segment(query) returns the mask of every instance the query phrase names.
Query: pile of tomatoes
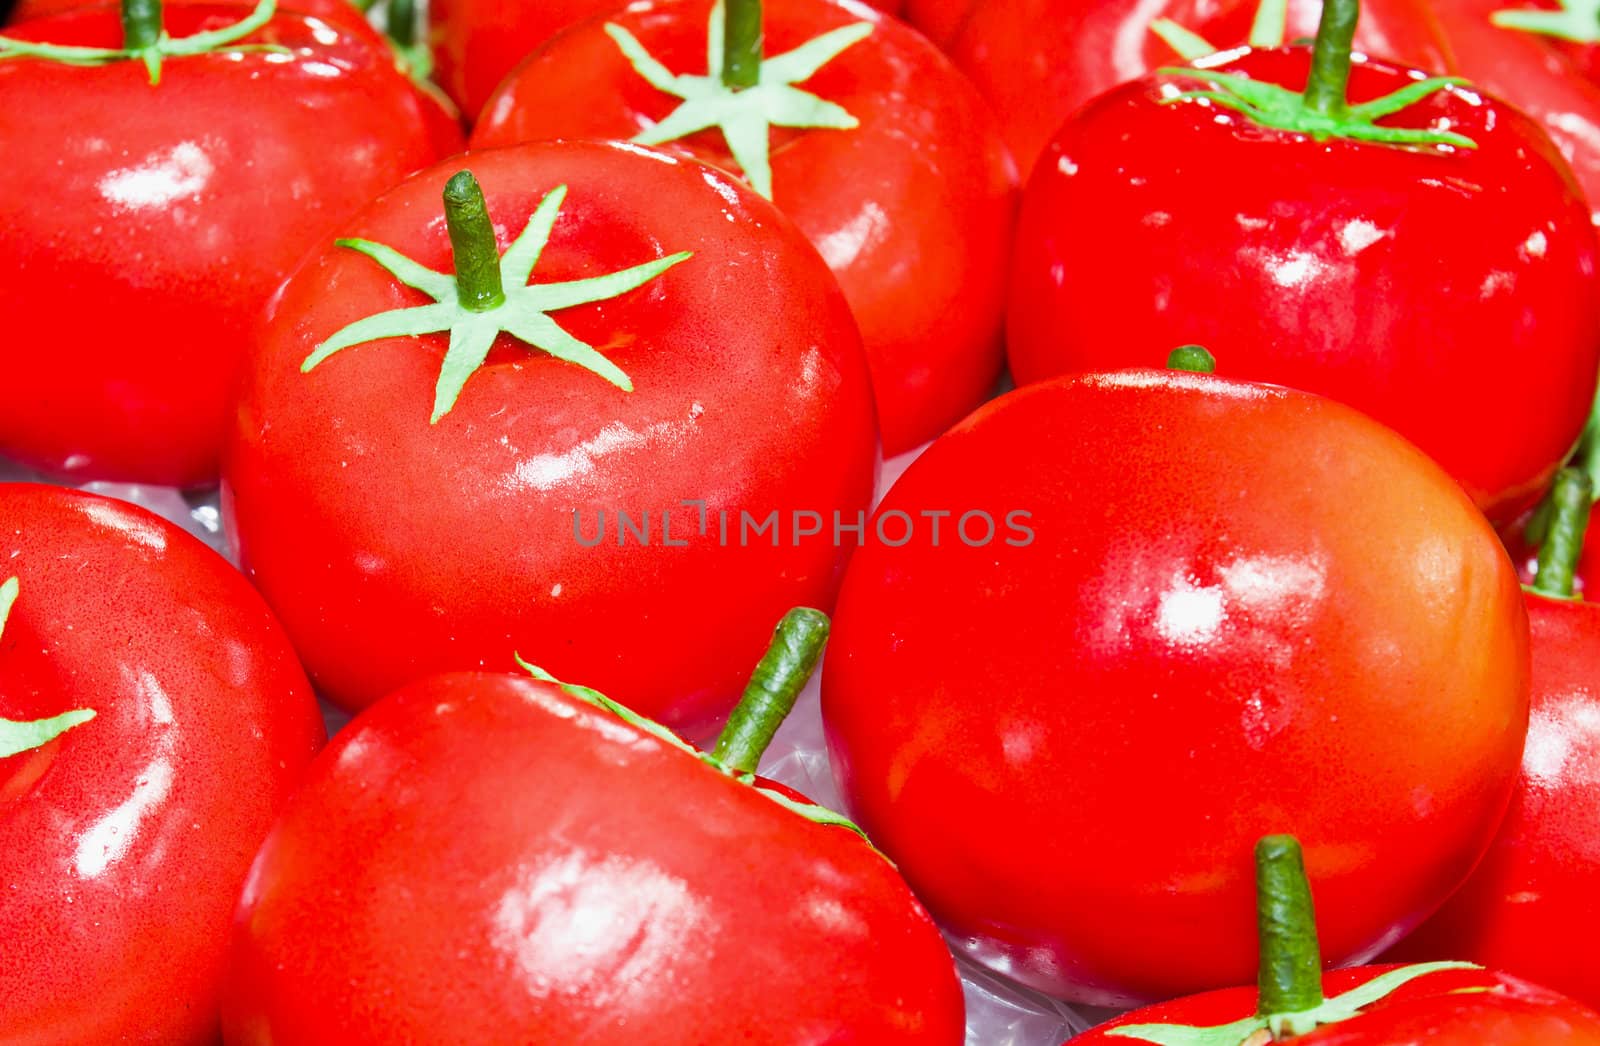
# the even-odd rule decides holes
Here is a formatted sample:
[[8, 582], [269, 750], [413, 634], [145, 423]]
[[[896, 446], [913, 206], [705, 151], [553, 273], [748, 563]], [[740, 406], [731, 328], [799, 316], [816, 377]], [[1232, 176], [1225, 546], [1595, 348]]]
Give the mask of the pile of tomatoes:
[[1061, 1043], [1600, 1044], [1600, 683], [1600, 537], [1586, 543], [1600, 480], [1600, 14], [1578, 0], [1508, 10], [1489, 0], [1091, 0], [562, 0], [386, 0], [19, 0], [0, 36], [0, 260], [6, 261], [0, 471], [0, 1042], [32, 1046], [818, 1043], [1045, 1046]]

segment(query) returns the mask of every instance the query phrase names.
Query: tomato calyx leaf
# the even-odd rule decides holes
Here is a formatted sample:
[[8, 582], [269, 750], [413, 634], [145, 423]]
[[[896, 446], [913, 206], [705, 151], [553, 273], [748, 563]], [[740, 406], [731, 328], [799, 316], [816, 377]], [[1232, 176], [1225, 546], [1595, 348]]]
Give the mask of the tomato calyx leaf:
[[1501, 9], [1490, 14], [1490, 22], [1501, 28], [1555, 37], [1582, 44], [1600, 43], [1600, 0], [1559, 0], [1559, 9]]
[[608, 274], [577, 280], [530, 284], [531, 275], [550, 236], [568, 189], [562, 184], [546, 194], [514, 243], [499, 259], [505, 301], [491, 308], [476, 311], [462, 301], [455, 276], [425, 267], [386, 245], [360, 239], [339, 239], [336, 245], [368, 256], [402, 283], [434, 298], [430, 304], [384, 311], [351, 323], [317, 346], [300, 367], [305, 374], [345, 348], [377, 340], [449, 332], [449, 343], [438, 380], [430, 423], [436, 423], [452, 409], [468, 379], [484, 364], [497, 336], [504, 331], [532, 348], [585, 368], [626, 392], [633, 389], [631, 378], [592, 346], [566, 332], [547, 313], [613, 298], [638, 288], [691, 257], [691, 252], [681, 252]]
[[[67, 731], [94, 718], [96, 714], [93, 709], [77, 709], [50, 718], [31, 721], [16, 721], [0, 718], [0, 760], [41, 747]], [[0, 584], [0, 636], [2, 636], [12, 609], [20, 593], [20, 583], [18, 577], [12, 577]]]
[[720, 130], [735, 161], [752, 187], [765, 198], [772, 199], [769, 134], [771, 126], [848, 130], [859, 126], [859, 121], [843, 107], [794, 86], [816, 74], [826, 64], [874, 31], [871, 23], [859, 22], [829, 31], [784, 54], [762, 59], [756, 86], [734, 89], [722, 81], [726, 10], [723, 0], [717, 0], [711, 11], [707, 44], [708, 76], [674, 74], [663, 65], [626, 29], [610, 21], [603, 27], [638, 74], [658, 90], [682, 99], [682, 103], [660, 122], [633, 137], [633, 143], [655, 146], [715, 127]]
[[732, 778], [794, 813], [814, 823], [843, 828], [857, 835], [881, 856], [860, 827], [841, 814], [816, 804], [799, 802], [777, 790], [763, 786], [755, 773], [740, 772], [712, 754], [703, 751], [688, 743], [667, 727], [635, 712], [592, 688], [564, 682], [542, 668], [514, 655], [517, 664], [533, 678], [557, 686], [569, 695], [612, 715], [672, 747], [683, 751], [723, 775]]
[[231, 54], [257, 52], [288, 54], [288, 48], [272, 44], [243, 45], [236, 43], [265, 26], [276, 14], [277, 0], [260, 0], [250, 13], [239, 21], [219, 29], [173, 39], [161, 30], [153, 42], [142, 47], [102, 48], [48, 44], [0, 36], [0, 59], [31, 57], [75, 66], [96, 67], [128, 60], [140, 61], [147, 67], [151, 86], [159, 84], [164, 59], [215, 53]]
[[1208, 89], [1182, 91], [1163, 98], [1160, 104], [1167, 105], [1187, 101], [1203, 101], [1235, 110], [1261, 126], [1308, 135], [1314, 140], [1347, 139], [1393, 145], [1446, 145], [1467, 149], [1476, 148], [1476, 142], [1460, 133], [1444, 130], [1379, 126], [1375, 121], [1394, 114], [1440, 90], [1468, 83], [1459, 77], [1427, 77], [1378, 98], [1348, 107], [1337, 113], [1322, 112], [1309, 105], [1303, 94], [1278, 85], [1254, 80], [1247, 77], [1196, 68], [1161, 67], [1156, 74], [1202, 81]]
[[1315, 1008], [1297, 1012], [1254, 1016], [1220, 1026], [1202, 1027], [1173, 1024], [1145, 1024], [1127, 1025], [1107, 1030], [1108, 1035], [1140, 1040], [1162, 1046], [1240, 1046], [1264, 1030], [1275, 1040], [1307, 1034], [1319, 1026], [1341, 1022], [1357, 1016], [1365, 1008], [1381, 1000], [1411, 981], [1442, 971], [1480, 969], [1478, 965], [1465, 962], [1447, 961], [1407, 965], [1384, 973], [1340, 995], [1329, 998]]

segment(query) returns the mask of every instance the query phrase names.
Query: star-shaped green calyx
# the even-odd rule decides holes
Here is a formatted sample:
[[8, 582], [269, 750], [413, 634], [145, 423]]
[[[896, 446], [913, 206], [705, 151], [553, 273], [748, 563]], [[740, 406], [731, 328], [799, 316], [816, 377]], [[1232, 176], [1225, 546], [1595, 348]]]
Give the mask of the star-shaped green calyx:
[[152, 85], [159, 84], [163, 59], [213, 53], [241, 53], [253, 51], [286, 52], [285, 48], [275, 45], [240, 45], [236, 43], [266, 25], [276, 13], [276, 0], [261, 0], [246, 17], [228, 27], [179, 38], [169, 37], [162, 26], [162, 0], [122, 0], [123, 48], [101, 48], [47, 44], [0, 36], [0, 59], [30, 57], [79, 66], [99, 66], [135, 59], [145, 64]]
[[529, 284], [530, 277], [549, 238], [567, 193], [567, 186], [558, 186], [545, 195], [520, 235], [502, 257], [499, 252], [481, 188], [471, 173], [463, 170], [450, 179], [444, 191], [444, 210], [454, 253], [455, 273], [434, 272], [385, 245], [358, 239], [340, 239], [336, 244], [369, 256], [402, 283], [431, 296], [433, 303], [385, 311], [351, 323], [320, 344], [303, 362], [301, 372], [308, 372], [341, 350], [375, 340], [449, 332], [449, 343], [436, 387], [431, 422], [436, 423], [451, 410], [470, 376], [484, 363], [497, 337], [504, 331], [539, 351], [585, 368], [627, 392], [634, 388], [628, 376], [596, 349], [566, 332], [547, 314], [578, 305], [608, 300], [642, 286], [691, 256], [690, 252], [680, 252], [609, 274], [578, 280]]
[[[1205, 68], [1158, 68], [1159, 75], [1179, 76], [1204, 82], [1208, 89], [1183, 91], [1165, 99], [1163, 105], [1199, 99], [1239, 112], [1261, 126], [1304, 134], [1315, 140], [1345, 139], [1395, 145], [1446, 145], [1466, 149], [1476, 148], [1475, 141], [1454, 131], [1380, 126], [1376, 121], [1395, 114], [1436, 92], [1468, 81], [1453, 77], [1421, 78], [1387, 95], [1356, 105], [1348, 105], [1347, 96], [1354, 32], [1359, 11], [1358, 0], [1326, 0], [1313, 50], [1311, 70], [1303, 93], [1235, 74], [1218, 73]], [[1251, 47], [1281, 46], [1286, 8], [1283, 0], [1263, 0], [1251, 29]], [[1156, 20], [1150, 28], [1185, 59], [1193, 60], [1214, 50], [1203, 38], [1167, 20]]]
[[[47, 719], [31, 721], [16, 721], [0, 718], [0, 759], [41, 747], [67, 731], [94, 718], [96, 713], [89, 709], [78, 709]], [[0, 584], [0, 637], [2, 637], [12, 608], [20, 592], [20, 583], [18, 577], [12, 577]]]
[[[742, 9], [730, 24], [724, 0], [717, 0], [710, 14], [707, 45], [708, 76], [674, 74], [653, 57], [629, 30], [610, 22], [604, 28], [639, 75], [657, 89], [684, 100], [664, 120], [633, 137], [634, 143], [660, 145], [713, 127], [720, 128], [731, 155], [754, 190], [771, 199], [770, 127], [850, 129], [859, 126], [856, 118], [840, 106], [793, 86], [810, 78], [835, 57], [872, 33], [872, 24], [862, 21], [830, 31], [780, 56], [751, 61], [746, 49], [728, 46], [728, 25], [745, 26], [751, 19], [743, 12], [755, 9], [753, 48], [759, 54], [759, 5], [743, 0]], [[752, 76], [755, 82], [748, 86], [735, 86], [732, 82]]]

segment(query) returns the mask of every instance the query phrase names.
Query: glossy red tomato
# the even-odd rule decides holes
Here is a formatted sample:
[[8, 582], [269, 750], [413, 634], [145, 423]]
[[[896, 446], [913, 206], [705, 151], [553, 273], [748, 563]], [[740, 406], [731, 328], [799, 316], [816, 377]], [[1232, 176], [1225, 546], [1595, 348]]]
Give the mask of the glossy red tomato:
[[970, 13], [976, 5], [974, 0], [906, 0], [904, 18], [942, 48], [946, 48], [953, 41]]
[[[129, 1042], [208, 1046], [218, 1039], [218, 1005], [231, 914], [250, 863], [296, 778], [323, 739], [323, 727], [309, 686], [286, 639], [259, 598], [230, 565], [190, 536], [137, 507], [51, 486], [0, 484], [0, 583], [16, 579], [8, 614], [0, 591], [0, 785], [0, 1041], [19, 1045]], [[78, 709], [94, 715], [40, 745], [5, 745], [5, 734]]]
[[[1322, 935], [1330, 963], [1369, 957], [1442, 903], [1486, 849], [1514, 784], [1527, 720], [1527, 630], [1517, 579], [1493, 532], [1451, 479], [1392, 431], [1333, 401], [1277, 387], [1168, 372], [1134, 371], [1062, 379], [1018, 390], [982, 408], [923, 453], [880, 504], [877, 517], [904, 512], [917, 526], [902, 548], [869, 543], [855, 555], [842, 592], [823, 682], [823, 708], [834, 772], [851, 811], [965, 951], [1018, 979], [1065, 998], [1119, 1005], [1249, 980], [1255, 947], [1232, 932], [1251, 918], [1250, 845], [1270, 831], [1299, 834], [1326, 914]], [[989, 541], [982, 513], [999, 522], [1018, 512], [1031, 537], [1001, 523]], [[953, 509], [936, 545], [928, 510]]]
[[1574, 562], [1581, 551], [1593, 492], [1583, 472], [1571, 468], [1560, 475], [1547, 505], [1553, 518], [1532, 589], [1527, 592], [1532, 658], [1531, 719], [1519, 785], [1506, 819], [1487, 855], [1463, 888], [1394, 953], [1400, 956], [1465, 958], [1491, 965], [1548, 985], [1593, 1005], [1600, 1000], [1600, 978], [1589, 959], [1588, 942], [1600, 925], [1600, 845], [1594, 829], [1600, 818], [1600, 604], [1571, 599]]
[[[765, 46], [769, 61], [825, 34], [853, 24], [870, 24], [870, 32], [798, 85], [859, 121], [857, 128], [772, 128], [771, 199], [800, 226], [832, 267], [859, 323], [872, 375], [885, 453], [892, 455], [932, 439], [987, 397], [1001, 368], [1000, 329], [1014, 203], [1013, 174], [992, 119], [978, 94], [935, 48], [896, 21], [863, 7], [816, 0], [782, 0], [767, 5]], [[473, 136], [474, 147], [567, 137], [628, 138], [664, 122], [682, 100], [649, 84], [625, 57], [607, 25], [624, 28], [672, 73], [706, 74], [709, 0], [650, 0], [568, 32], [539, 51], [496, 93]], [[738, 172], [721, 130], [714, 127], [664, 145]]]
[[852, 539], [835, 540], [834, 512], [851, 526], [869, 502], [875, 470], [871, 399], [857, 335], [833, 277], [791, 223], [733, 179], [697, 163], [627, 145], [549, 144], [475, 153], [421, 174], [378, 201], [342, 232], [385, 244], [437, 271], [449, 272], [452, 251], [440, 207], [441, 186], [464, 165], [482, 181], [502, 247], [524, 228], [547, 193], [566, 185], [550, 239], [533, 272], [534, 286], [594, 277], [650, 262], [669, 266], [639, 289], [592, 304], [556, 309], [544, 322], [587, 344], [632, 380], [628, 393], [597, 373], [501, 334], [484, 367], [469, 375], [453, 407], [430, 425], [447, 337], [387, 339], [347, 348], [302, 374], [303, 361], [344, 326], [385, 310], [428, 302], [359, 252], [334, 246], [309, 259], [277, 300], [241, 396], [224, 478], [224, 508], [246, 570], [280, 615], [321, 692], [353, 708], [420, 676], [454, 668], [510, 668], [516, 650], [566, 678], [586, 678], [633, 709], [697, 730], [728, 710], [775, 617], [791, 605], [830, 606]]
[[811, 822], [677, 748], [544, 682], [490, 674], [455, 674], [419, 681], [370, 708], [339, 736], [315, 766], [258, 857], [238, 913], [226, 1022], [230, 1043], [365, 1046], [410, 1042], [527, 1042], [689, 1045], [738, 1042], [957, 1045], [964, 1039], [961, 993], [950, 956], [934, 926], [887, 861], [845, 828]]
[[[1219, 49], [1244, 45], [1258, 8], [1257, 0], [1103, 0], [1065, 5], [1057, 0], [985, 0], [975, 4], [948, 47], [952, 58], [990, 100], [1001, 120], [1004, 136], [1025, 179], [1065, 118], [1096, 96], [1162, 66], [1181, 64], [1176, 52], [1151, 30], [1151, 23], [1162, 17], [1196, 33]], [[1363, 0], [1355, 46], [1365, 53], [1434, 71], [1449, 71], [1448, 51], [1425, 0]], [[1314, 36], [1321, 8], [1319, 0], [1288, 0], [1284, 41]]]
[[1552, 137], [1582, 186], [1596, 219], [1600, 221], [1600, 85], [1586, 78], [1582, 58], [1549, 37], [1497, 26], [1489, 19], [1499, 10], [1531, 7], [1531, 3], [1494, 0], [1434, 0], [1432, 7], [1447, 36], [1456, 69], [1475, 84], [1535, 118]]
[[[108, 479], [186, 486], [215, 480], [230, 390], [266, 299], [319, 237], [383, 190], [435, 158], [434, 125], [387, 47], [304, 16], [282, 14], [247, 40], [287, 47], [291, 53], [225, 52], [164, 59], [156, 86], [139, 60], [85, 67], [26, 57], [0, 61], [0, 136], [11, 174], [0, 188], [0, 259], [13, 274], [0, 291], [0, 310], [13, 319], [0, 356], [14, 400], [0, 418], [0, 453], [75, 480]], [[15, 38], [116, 49], [123, 39], [116, 9], [100, 8], [12, 27]], [[236, 24], [245, 8], [182, 3], [165, 11], [166, 32], [177, 38]]]
[[[1478, 143], [1476, 148], [1392, 145], [1271, 130], [1234, 111], [1198, 98], [1172, 102], [1178, 91], [1205, 87], [1200, 79], [1161, 76], [1136, 81], [1103, 96], [1063, 126], [1025, 192], [1008, 317], [1008, 352], [1019, 383], [1080, 370], [1155, 364], [1174, 343], [1199, 342], [1215, 350], [1231, 375], [1286, 384], [1337, 398], [1396, 428], [1439, 461], [1496, 521], [1507, 521], [1538, 498], [1580, 434], [1592, 402], [1600, 356], [1600, 291], [1596, 275], [1597, 245], [1581, 194], [1548, 139], [1529, 119], [1497, 101], [1455, 87], [1435, 92], [1383, 121], [1385, 127], [1450, 129]], [[1217, 68], [1261, 82], [1304, 87], [1310, 49], [1252, 53]], [[1359, 104], [1414, 82], [1412, 74], [1379, 63], [1356, 63], [1349, 98]], [[1539, 359], [1514, 383], [1501, 376], [1506, 358]]]
[[[531, 53], [564, 29], [586, 20], [607, 14], [623, 5], [614, 0], [431, 0], [429, 15], [437, 79], [470, 120], [475, 120], [498, 85]], [[899, 10], [901, 0], [865, 0], [877, 8], [891, 13]]]
[[[287, 13], [306, 14], [335, 22], [343, 28], [370, 27], [360, 10], [347, 0], [278, 0], [277, 10]], [[17, 23], [76, 10], [92, 8], [116, 8], [116, 0], [19, 0], [11, 9], [9, 22]], [[233, 4], [249, 7], [249, 0], [230, 0]], [[203, 2], [203, 0], [176, 0], [178, 2]], [[175, 0], [163, 0], [165, 5], [172, 5]]]

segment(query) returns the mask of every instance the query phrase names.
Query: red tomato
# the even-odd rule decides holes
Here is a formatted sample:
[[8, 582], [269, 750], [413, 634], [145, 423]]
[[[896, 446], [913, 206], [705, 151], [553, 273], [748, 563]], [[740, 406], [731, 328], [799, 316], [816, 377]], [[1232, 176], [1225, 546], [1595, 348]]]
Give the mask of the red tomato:
[[[347, 0], [279, 0], [276, 7], [280, 12], [310, 15], [335, 22], [342, 28], [371, 28], [360, 10]], [[117, 0], [16, 0], [8, 21], [15, 23], [90, 8], [116, 8]], [[249, 7], [251, 0], [222, 0], [223, 2]], [[169, 6], [176, 2], [204, 2], [204, 0], [164, 0], [164, 4]]]
[[[124, 60], [93, 68], [28, 58], [0, 61], [0, 143], [9, 159], [9, 176], [0, 187], [0, 259], [13, 274], [0, 289], [0, 310], [14, 319], [0, 356], [14, 397], [0, 419], [0, 453], [76, 480], [109, 479], [187, 486], [215, 480], [231, 388], [266, 299], [319, 237], [402, 176], [436, 158], [422, 101], [385, 47], [304, 16], [280, 15], [248, 40], [291, 48], [292, 53], [222, 52], [165, 59], [157, 86], [139, 61]], [[12, 37], [86, 46], [121, 47], [118, 12], [106, 8], [33, 22], [10, 30]], [[175, 38], [239, 22], [243, 8], [185, 4], [166, 10], [166, 31]]]
[[[483, 181], [502, 244], [522, 230], [544, 195], [563, 184], [568, 192], [534, 275], [534, 285], [606, 274], [684, 250], [694, 254], [637, 290], [604, 302], [556, 310], [553, 322], [631, 376], [632, 392], [504, 335], [446, 415], [429, 424], [447, 338], [393, 339], [350, 347], [303, 374], [302, 364], [323, 339], [374, 313], [427, 301], [359, 252], [336, 246], [311, 257], [277, 299], [243, 390], [224, 477], [224, 510], [247, 571], [279, 614], [323, 694], [356, 708], [417, 677], [455, 668], [510, 668], [516, 650], [564, 676], [588, 679], [633, 709], [696, 730], [728, 710], [775, 617], [791, 605], [831, 606], [850, 542], [832, 540], [833, 512], [852, 525], [869, 502], [875, 472], [871, 394], [849, 310], [824, 264], [780, 213], [732, 179], [697, 163], [627, 145], [550, 144], [476, 153], [421, 174], [378, 201], [342, 232], [385, 244], [433, 269], [448, 272], [452, 253], [440, 206], [441, 185], [464, 164]], [[794, 512], [816, 512], [821, 533], [800, 537]], [[742, 530], [745, 512], [756, 525], [778, 513], [777, 529]]]
[[[1369, 957], [1442, 903], [1487, 848], [1515, 780], [1527, 719], [1527, 624], [1515, 575], [1493, 532], [1452, 480], [1396, 434], [1341, 404], [1292, 390], [1172, 372], [1133, 371], [1063, 379], [1019, 390], [982, 408], [918, 458], [879, 506], [877, 517], [954, 509], [937, 539], [925, 520], [902, 548], [869, 543], [855, 555], [842, 592], [821, 695], [832, 766], [851, 811], [965, 951], [1024, 982], [1069, 999], [1114, 1005], [1247, 981], [1256, 949], [1231, 931], [1251, 918], [1249, 846], [1269, 831], [1300, 835], [1326, 912], [1322, 936], [1332, 963]], [[1000, 525], [989, 542], [980, 515], [952, 534], [961, 514], [986, 513]]]
[[974, 0], [905, 0], [905, 19], [942, 48], [946, 48], [954, 40], [971, 12], [977, 5]]
[[1586, 476], [1576, 469], [1560, 474], [1549, 502], [1554, 518], [1533, 589], [1527, 592], [1532, 658], [1531, 719], [1519, 785], [1506, 820], [1484, 860], [1446, 906], [1396, 949], [1397, 956], [1469, 958], [1539, 981], [1591, 1004], [1600, 1001], [1600, 976], [1590, 959], [1588, 942], [1600, 928], [1600, 844], [1595, 832], [1600, 810], [1600, 605], [1570, 599], [1574, 564], [1582, 548], [1592, 495]]
[[95, 715], [41, 745], [0, 757], [0, 1001], [0, 1041], [12, 1044], [137, 1042], [205, 1046], [215, 1042], [230, 917], [251, 860], [295, 781], [324, 737], [309, 685], [286, 639], [257, 595], [225, 561], [170, 524], [125, 503], [57, 488], [9, 482], [0, 486], [0, 582], [16, 578], [9, 614], [0, 606], [0, 719], [31, 723], [81, 708]]
[[[1171, 101], [1178, 90], [1205, 86], [1183, 77], [1152, 77], [1107, 93], [1066, 123], [1041, 162], [1025, 194], [1007, 322], [1012, 370], [1022, 384], [1065, 372], [1157, 363], [1173, 344], [1195, 341], [1214, 349], [1230, 374], [1303, 388], [1341, 400], [1394, 427], [1436, 458], [1496, 521], [1508, 521], [1540, 495], [1585, 426], [1600, 363], [1600, 289], [1596, 275], [1596, 241], [1581, 194], [1548, 139], [1529, 119], [1501, 103], [1455, 88], [1435, 92], [1386, 120], [1385, 127], [1448, 127], [1478, 143], [1475, 149], [1395, 146], [1271, 130], [1207, 100]], [[1218, 68], [1298, 90], [1307, 80], [1309, 48], [1250, 53]], [[1357, 63], [1349, 83], [1353, 104], [1413, 83], [1411, 74], [1380, 63]], [[1539, 359], [1513, 383], [1502, 378], [1507, 358]]]
[[1552, 38], [1497, 26], [1489, 18], [1497, 11], [1531, 6], [1521, 0], [1434, 0], [1433, 8], [1446, 33], [1457, 69], [1477, 85], [1538, 120], [1570, 163], [1596, 217], [1600, 221], [1600, 86], [1583, 76], [1583, 60]]
[[[622, 7], [618, 0], [432, 0], [429, 16], [438, 80], [471, 121], [476, 119], [497, 86], [530, 54], [568, 27]], [[877, 8], [891, 13], [898, 12], [901, 0], [864, 0]]]
[[[975, 4], [949, 48], [952, 58], [990, 100], [1001, 119], [1004, 136], [1023, 175], [1027, 176], [1063, 121], [1095, 96], [1165, 65], [1179, 64], [1178, 55], [1149, 28], [1162, 17], [1198, 34], [1220, 49], [1244, 45], [1257, 10], [1257, 0], [1110, 0], [1065, 4], [1057, 0], [986, 0]], [[1448, 71], [1447, 50], [1425, 0], [1363, 0], [1355, 46], [1366, 53], [1431, 70]], [[1289, 0], [1284, 39], [1290, 41], [1315, 35], [1321, 8], [1319, 0]]]
[[[1001, 369], [1000, 329], [1014, 202], [1013, 173], [983, 100], [937, 50], [909, 29], [860, 5], [843, 6], [821, 0], [784, 0], [766, 6], [766, 53], [770, 60], [840, 27], [868, 23], [871, 32], [801, 83], [804, 90], [841, 107], [860, 123], [855, 129], [774, 127], [771, 152], [771, 198], [802, 228], [834, 270], [860, 326], [872, 375], [885, 453], [891, 456], [933, 438], [987, 398]], [[682, 101], [646, 82], [624, 56], [607, 25], [625, 28], [672, 73], [705, 74], [709, 1], [650, 0], [568, 32], [531, 57], [494, 97], [473, 137], [474, 147], [567, 137], [627, 138], [663, 122]], [[664, 145], [737, 172], [721, 131], [713, 128]]]
[[709, 1044], [742, 1041], [957, 1045], [964, 1040], [961, 990], [940, 935], [888, 862], [844, 828], [813, 823], [660, 739], [548, 684], [509, 676], [457, 673], [416, 682], [362, 713], [317, 762], [258, 857], [238, 912], [226, 1021], [229, 1043], [353, 1046], [405, 1043]]

